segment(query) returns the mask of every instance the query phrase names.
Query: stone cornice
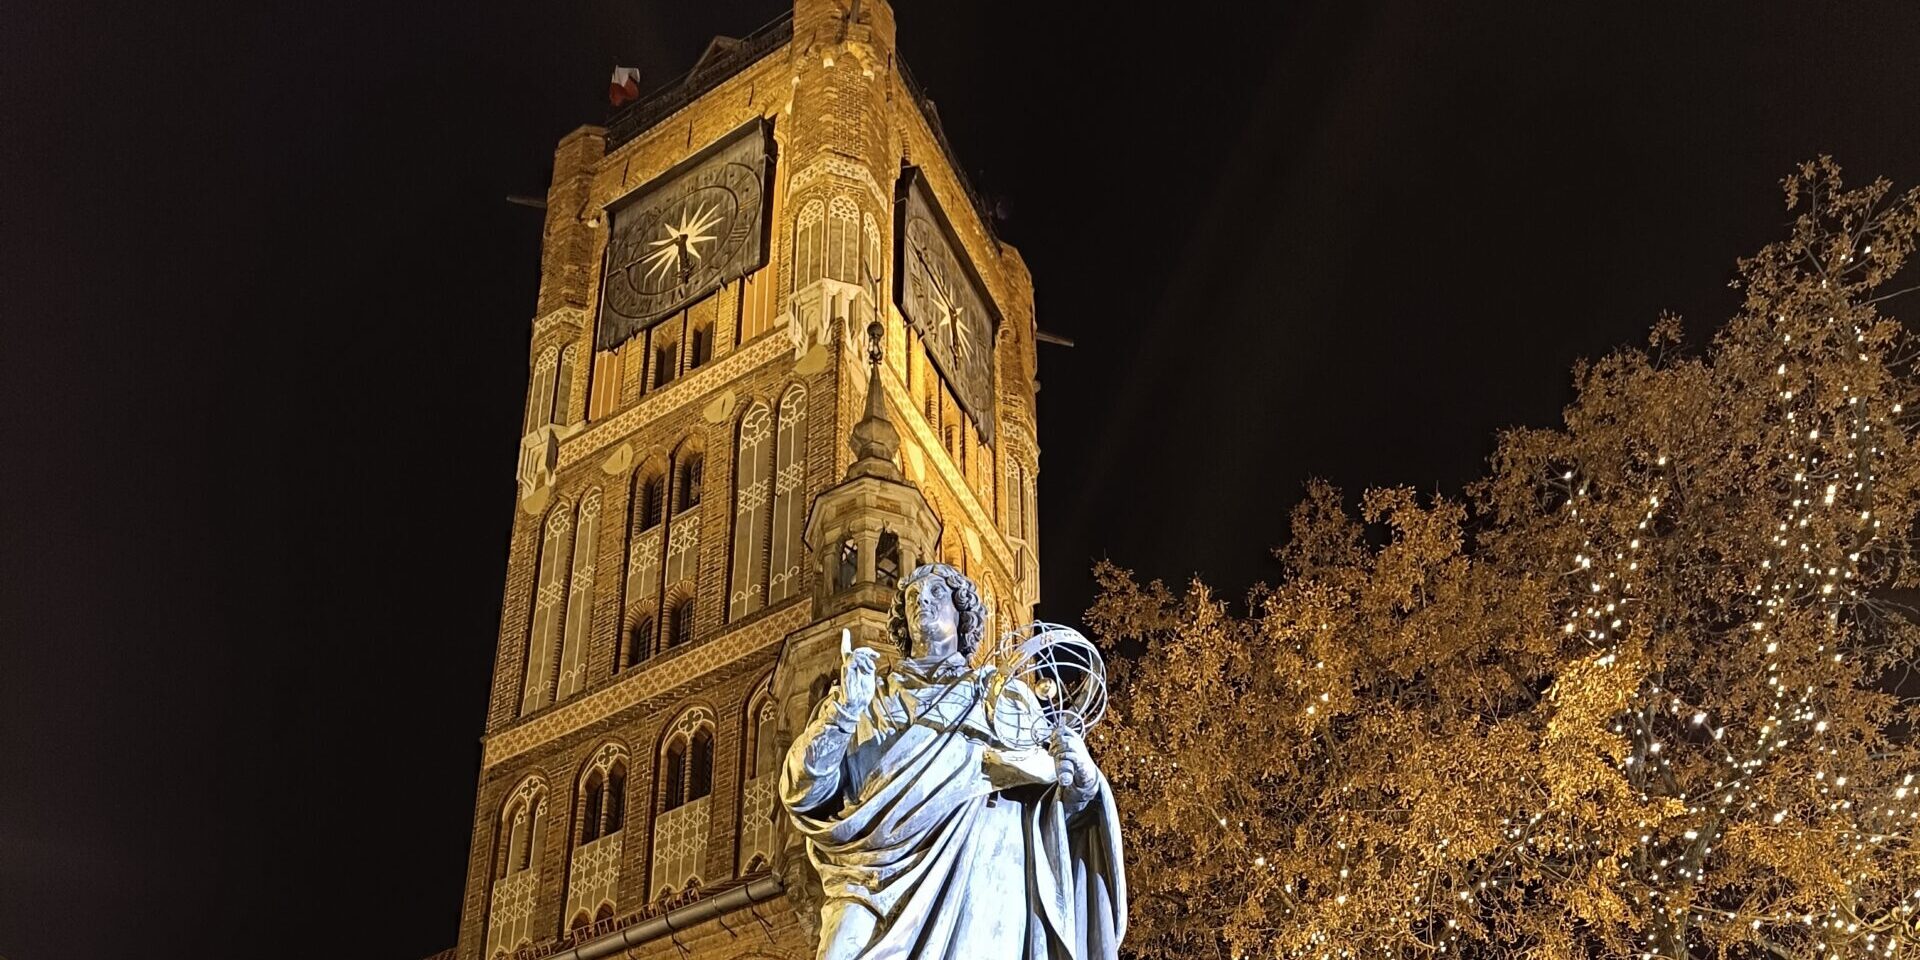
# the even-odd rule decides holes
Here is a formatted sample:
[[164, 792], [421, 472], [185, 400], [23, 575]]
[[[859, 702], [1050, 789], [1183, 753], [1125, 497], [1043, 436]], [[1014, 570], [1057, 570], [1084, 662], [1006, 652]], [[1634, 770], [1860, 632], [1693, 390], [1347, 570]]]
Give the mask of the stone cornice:
[[484, 739], [482, 767], [487, 770], [538, 746], [584, 728], [784, 640], [787, 635], [812, 619], [812, 603], [803, 600], [755, 619], [731, 631], [681, 651], [670, 653], [612, 684], [549, 709]]
[[867, 188], [871, 196], [882, 210], [891, 210], [891, 201], [867, 165], [853, 158], [838, 154], [829, 153], [791, 175], [787, 188], [789, 197], [795, 196], [822, 176], [830, 174], [861, 183]]
[[633, 405], [564, 442], [560, 447], [556, 472], [587, 459], [601, 449], [637, 430], [644, 424], [700, 397], [706, 392], [732, 382], [761, 365], [790, 352], [791, 342], [778, 330], [773, 330], [709, 364], [649, 393]]
[[585, 312], [578, 307], [561, 307], [550, 311], [545, 315], [535, 318], [532, 325], [532, 342], [538, 344], [546, 335], [557, 327], [571, 326], [576, 332], [585, 326]]

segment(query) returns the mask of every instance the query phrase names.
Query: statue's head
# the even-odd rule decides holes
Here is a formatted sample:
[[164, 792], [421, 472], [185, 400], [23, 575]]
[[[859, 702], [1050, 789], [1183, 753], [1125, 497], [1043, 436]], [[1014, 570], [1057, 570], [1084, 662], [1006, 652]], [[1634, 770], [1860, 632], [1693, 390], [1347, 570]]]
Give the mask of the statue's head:
[[943, 658], [954, 652], [970, 657], [980, 643], [986, 620], [986, 610], [971, 580], [954, 567], [938, 563], [919, 566], [900, 583], [890, 616], [889, 634], [907, 658], [925, 660]]

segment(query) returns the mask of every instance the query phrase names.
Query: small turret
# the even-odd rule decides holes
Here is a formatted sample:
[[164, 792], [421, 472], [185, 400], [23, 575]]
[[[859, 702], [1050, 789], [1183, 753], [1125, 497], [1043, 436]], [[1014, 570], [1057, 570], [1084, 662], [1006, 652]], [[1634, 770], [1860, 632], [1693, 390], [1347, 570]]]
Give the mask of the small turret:
[[829, 616], [857, 606], [886, 610], [900, 576], [919, 562], [933, 559], [942, 524], [918, 488], [905, 479], [894, 459], [899, 447], [899, 433], [889, 418], [881, 372], [883, 328], [876, 320], [867, 327], [870, 371], [864, 415], [851, 432], [849, 442], [854, 458], [842, 482], [821, 494], [814, 503], [806, 531], [807, 544], [819, 566], [819, 614]]

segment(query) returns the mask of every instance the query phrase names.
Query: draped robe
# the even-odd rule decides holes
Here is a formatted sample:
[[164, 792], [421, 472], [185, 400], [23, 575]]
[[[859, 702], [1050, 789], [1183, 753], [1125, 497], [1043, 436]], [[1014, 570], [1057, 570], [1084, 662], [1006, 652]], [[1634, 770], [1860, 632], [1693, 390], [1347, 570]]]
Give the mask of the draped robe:
[[[835, 689], [794, 744], [782, 769], [781, 796], [821, 877], [829, 909], [820, 960], [1115, 960], [1125, 926], [1126, 893], [1118, 821], [1109, 785], [1097, 769], [1079, 770], [1076, 790], [1058, 786], [1056, 761], [1045, 748], [1007, 743], [994, 730], [1046, 730], [1037, 701], [1019, 680], [1009, 680], [996, 691], [991, 668], [969, 668], [958, 655], [933, 665], [908, 662], [879, 680], [873, 702], [850, 723]], [[871, 911], [878, 920], [866, 944], [833, 944], [834, 901], [849, 901]]]

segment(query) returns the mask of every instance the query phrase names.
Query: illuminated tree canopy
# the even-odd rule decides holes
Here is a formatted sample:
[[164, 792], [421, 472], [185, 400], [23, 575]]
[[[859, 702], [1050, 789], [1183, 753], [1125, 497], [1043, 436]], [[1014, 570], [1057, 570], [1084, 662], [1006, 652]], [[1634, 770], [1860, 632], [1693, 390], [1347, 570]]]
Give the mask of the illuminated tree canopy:
[[1129, 948], [1141, 956], [1355, 958], [1442, 955], [1635, 958], [1893, 956], [1919, 948], [1920, 869], [1912, 670], [1920, 640], [1904, 591], [1920, 585], [1910, 546], [1920, 499], [1920, 452], [1908, 408], [1920, 400], [1912, 336], [1882, 309], [1920, 230], [1920, 190], [1897, 196], [1884, 181], [1849, 191], [1824, 158], [1787, 177], [1788, 235], [1738, 265], [1743, 305], [1703, 346], [1690, 349], [1673, 317], [1655, 324], [1647, 345], [1575, 367], [1576, 396], [1558, 429], [1515, 429], [1501, 436], [1487, 473], [1456, 500], [1394, 488], [1367, 490], [1354, 514], [1331, 487], [1314, 483], [1294, 514], [1280, 583], [1254, 589], [1241, 614], [1198, 581], [1180, 593], [1103, 564], [1091, 632], [1121, 650], [1109, 720], [1092, 738], [1122, 803], [1135, 894]]

